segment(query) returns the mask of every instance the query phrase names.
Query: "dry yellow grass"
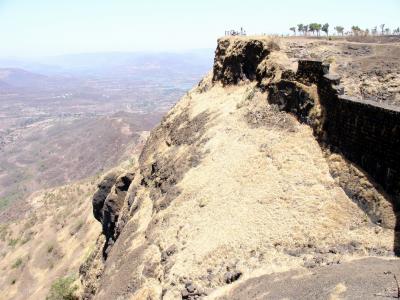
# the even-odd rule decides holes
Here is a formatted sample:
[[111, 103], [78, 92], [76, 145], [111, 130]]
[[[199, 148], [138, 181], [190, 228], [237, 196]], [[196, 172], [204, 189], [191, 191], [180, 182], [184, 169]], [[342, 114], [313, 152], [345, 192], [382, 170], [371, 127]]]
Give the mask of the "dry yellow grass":
[[[100, 175], [77, 183], [37, 192], [29, 198], [28, 203], [32, 208], [26, 216], [20, 220], [4, 227], [5, 233], [4, 240], [0, 241], [1, 256], [0, 261], [0, 287], [1, 292], [0, 299], [45, 299], [51, 285], [56, 279], [67, 276], [73, 276], [77, 279], [75, 284], [79, 286], [79, 267], [94, 248], [96, 240], [101, 231], [101, 226], [93, 217], [91, 200], [101, 176]], [[117, 169], [130, 168], [131, 162], [124, 162]]]

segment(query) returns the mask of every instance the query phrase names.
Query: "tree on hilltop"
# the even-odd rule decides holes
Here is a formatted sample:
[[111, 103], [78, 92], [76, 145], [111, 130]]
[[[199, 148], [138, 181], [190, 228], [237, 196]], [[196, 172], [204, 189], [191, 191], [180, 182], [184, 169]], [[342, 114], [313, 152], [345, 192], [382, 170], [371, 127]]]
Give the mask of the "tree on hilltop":
[[360, 27], [356, 26], [352, 26], [352, 28], [351, 28], [354, 35], [358, 36], [361, 31]]
[[311, 31], [314, 36], [316, 29], [316, 25], [318, 24], [314, 23], [310, 23], [308, 26], [310, 33]]
[[381, 30], [381, 34], [384, 35], [384, 32], [385, 24], [381, 24], [380, 26]]
[[326, 23], [322, 26], [321, 30], [325, 32], [328, 37], [329, 29], [329, 25], [330, 24]]
[[307, 33], [309, 30], [309, 26], [308, 25], [304, 25], [303, 29], [304, 35], [307, 35]]
[[291, 27], [290, 30], [293, 31], [294, 35], [296, 35], [296, 27]]
[[299, 24], [297, 25], [298, 31], [299, 32], [303, 32], [304, 34], [304, 25], [303, 24]]
[[373, 35], [377, 35], [377, 26], [374, 26], [376, 27], [372, 28], [371, 32], [372, 34]]
[[337, 33], [337, 34], [341, 34], [343, 37], [344, 33], [344, 27], [340, 26], [337, 26], [334, 28]]
[[316, 31], [318, 37], [319, 35], [319, 33], [321, 29], [322, 25], [317, 23], [311, 23], [310, 25], [309, 23], [308, 29], [309, 27], [309, 31], [311, 31], [314, 35]]
[[317, 24], [316, 23], [315, 28], [317, 32], [317, 36], [321, 35], [320, 34], [320, 33], [322, 26], [321, 24]]
[[385, 32], [387, 36], [388, 35], [390, 34], [390, 29], [389, 28], [385, 28]]

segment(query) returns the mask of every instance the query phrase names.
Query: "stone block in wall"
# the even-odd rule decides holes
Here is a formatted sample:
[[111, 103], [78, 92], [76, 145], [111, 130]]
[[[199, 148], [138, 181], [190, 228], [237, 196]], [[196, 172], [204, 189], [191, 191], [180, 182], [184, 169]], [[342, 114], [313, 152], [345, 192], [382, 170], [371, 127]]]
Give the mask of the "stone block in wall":
[[322, 99], [323, 106], [325, 111], [325, 119], [324, 128], [327, 137], [328, 143], [341, 151], [347, 159], [357, 164], [370, 174], [371, 177], [380, 184], [390, 193], [398, 195], [400, 190], [400, 109], [371, 101], [358, 99], [347, 96], [338, 96], [327, 99]]
[[338, 85], [340, 84], [341, 76], [336, 74], [328, 73], [323, 76], [323, 78], [330, 82], [331, 84]]
[[293, 74], [289, 72], [282, 74], [282, 80], [269, 86], [269, 102], [278, 105], [281, 110], [294, 113], [301, 121], [312, 124], [309, 119], [310, 109], [314, 106], [314, 102], [305, 91], [293, 81], [297, 81], [306, 84], [317, 84], [319, 100], [324, 116], [322, 120], [322, 131], [320, 126], [314, 128], [316, 134], [321, 139], [343, 154], [348, 160], [360, 166], [378, 183], [389, 193], [400, 196], [400, 108], [373, 101], [359, 99], [344, 95], [344, 87], [340, 84], [341, 76], [329, 73], [329, 66], [315, 60], [299, 60], [298, 69], [293, 80]]
[[296, 74], [297, 80], [298, 80], [303, 83], [308, 84], [315, 84], [319, 82], [322, 78], [325, 75], [329, 73], [330, 64], [326, 64], [319, 60], [299, 60], [298, 63], [298, 68]]

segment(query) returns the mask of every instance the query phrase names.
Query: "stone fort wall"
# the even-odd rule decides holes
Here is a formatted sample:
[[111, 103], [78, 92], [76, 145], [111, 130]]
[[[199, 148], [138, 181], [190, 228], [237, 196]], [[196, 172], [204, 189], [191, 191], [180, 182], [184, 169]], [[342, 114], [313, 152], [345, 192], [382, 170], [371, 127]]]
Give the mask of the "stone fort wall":
[[300, 61], [297, 75], [317, 84], [321, 107], [323, 111], [322, 126], [323, 138], [329, 145], [338, 150], [349, 160], [355, 163], [368, 172], [373, 179], [384, 187], [387, 192], [398, 196], [400, 192], [400, 108], [383, 104], [373, 101], [357, 99], [343, 95], [343, 89], [340, 85], [340, 77], [329, 74], [329, 67], [318, 61]]

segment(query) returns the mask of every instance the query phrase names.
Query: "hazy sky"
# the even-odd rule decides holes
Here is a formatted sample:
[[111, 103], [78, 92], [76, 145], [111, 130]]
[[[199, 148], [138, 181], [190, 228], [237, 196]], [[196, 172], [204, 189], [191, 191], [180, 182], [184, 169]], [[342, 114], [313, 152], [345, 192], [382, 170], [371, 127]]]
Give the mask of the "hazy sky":
[[184, 0], [22, 0], [0, 0], [0, 56], [29, 56], [89, 52], [118, 51], [170, 51], [200, 48], [214, 48], [218, 37], [224, 34], [225, 29], [244, 27], [248, 33], [289, 33], [288, 28], [299, 23], [322, 22], [331, 24], [331, 29], [336, 25], [347, 27], [357, 25], [362, 28], [371, 27], [383, 23], [392, 28], [400, 26], [400, 0], [275, 0], [271, 1], [263, 0], [200, 0], [194, 1]]

